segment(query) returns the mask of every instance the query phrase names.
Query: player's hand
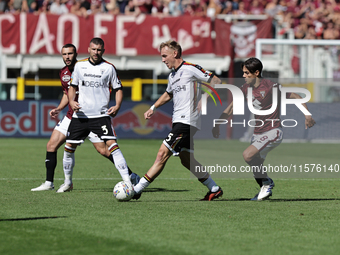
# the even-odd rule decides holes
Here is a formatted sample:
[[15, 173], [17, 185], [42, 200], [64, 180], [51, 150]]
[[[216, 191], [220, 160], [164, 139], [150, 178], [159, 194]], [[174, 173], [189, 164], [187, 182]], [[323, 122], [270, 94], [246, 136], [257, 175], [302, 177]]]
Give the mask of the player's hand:
[[203, 99], [199, 100], [198, 104], [197, 105], [197, 110], [199, 114], [201, 112], [202, 104], [201, 100], [202, 102], [202, 100]]
[[60, 109], [56, 108], [54, 109], [52, 109], [49, 114], [52, 118], [56, 118], [61, 111]]
[[155, 112], [151, 109], [148, 109], [144, 114], [145, 119], [150, 119], [154, 113]]
[[219, 138], [220, 132], [219, 133], [220, 129], [219, 131], [219, 126], [215, 126], [214, 128], [213, 126], [212, 133], [214, 138]]
[[79, 103], [75, 101], [70, 101], [69, 103], [71, 107], [71, 108], [74, 112], [78, 112], [81, 108]]
[[113, 106], [108, 109], [107, 113], [112, 117], [114, 117], [118, 114], [120, 107], [116, 105], [117, 106]]
[[306, 116], [305, 123], [305, 129], [313, 127], [316, 123], [314, 119], [310, 116]]

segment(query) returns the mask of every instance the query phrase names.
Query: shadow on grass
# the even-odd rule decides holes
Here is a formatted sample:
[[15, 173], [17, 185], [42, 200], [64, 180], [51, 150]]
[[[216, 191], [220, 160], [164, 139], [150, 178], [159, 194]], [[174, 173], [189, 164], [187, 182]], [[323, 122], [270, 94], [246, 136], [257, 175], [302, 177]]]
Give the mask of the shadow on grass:
[[[144, 190], [143, 193], [162, 192], [189, 192], [189, 190], [171, 190], [163, 188], [148, 188]], [[89, 192], [113, 192], [113, 188], [99, 188], [97, 189], [94, 188], [90, 189], [75, 189], [72, 191]]]
[[335, 200], [339, 201], [340, 199], [340, 198], [308, 198], [284, 199], [269, 199], [261, 201], [251, 201], [250, 198], [237, 198], [233, 199], [218, 199], [213, 201], [220, 202], [237, 201], [241, 201], [260, 202], [292, 202], [311, 201], [330, 201]]
[[66, 218], [68, 217], [65, 216], [52, 216], [48, 217], [37, 217], [21, 218], [5, 219], [0, 219], [0, 221], [24, 221], [35, 220], [50, 219]]

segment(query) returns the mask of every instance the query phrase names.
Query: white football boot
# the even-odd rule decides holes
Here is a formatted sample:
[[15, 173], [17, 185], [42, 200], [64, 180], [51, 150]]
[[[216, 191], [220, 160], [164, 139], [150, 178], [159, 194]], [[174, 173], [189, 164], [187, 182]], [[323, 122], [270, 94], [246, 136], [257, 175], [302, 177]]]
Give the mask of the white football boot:
[[43, 183], [38, 187], [36, 188], [32, 188], [31, 191], [44, 191], [53, 190], [54, 188], [53, 182], [52, 184], [48, 184], [45, 182]]
[[63, 183], [56, 192], [58, 193], [69, 192], [73, 190], [73, 183], [70, 185]]
[[268, 179], [262, 182], [263, 186], [262, 186], [257, 198], [257, 201], [260, 201], [269, 198], [271, 195], [272, 197], [272, 189], [273, 189], [275, 185], [272, 179], [268, 178], [266, 178]]

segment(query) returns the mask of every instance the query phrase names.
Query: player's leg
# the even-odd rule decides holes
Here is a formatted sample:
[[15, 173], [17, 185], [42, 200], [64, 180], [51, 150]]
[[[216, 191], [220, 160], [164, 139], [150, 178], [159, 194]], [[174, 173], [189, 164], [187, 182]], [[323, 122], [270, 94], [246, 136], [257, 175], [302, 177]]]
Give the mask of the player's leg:
[[259, 201], [267, 198], [272, 195], [272, 190], [275, 185], [272, 179], [268, 177], [267, 173], [263, 169], [263, 164], [268, 152], [275, 148], [282, 142], [283, 134], [282, 130], [278, 128], [269, 131], [258, 135], [254, 135], [252, 139], [252, 144], [243, 152], [243, 156], [245, 160], [252, 168], [254, 177], [257, 182], [261, 188], [259, 193], [251, 200]]
[[243, 157], [247, 164], [252, 167], [253, 175], [256, 181], [259, 185], [261, 188], [262, 184], [262, 180], [268, 178], [268, 176], [266, 172], [262, 171], [262, 168], [264, 160], [265, 159], [260, 156], [260, 151], [253, 145], [249, 145], [243, 153]]
[[148, 171], [143, 177], [138, 184], [134, 186], [135, 191], [135, 195], [132, 199], [139, 199], [143, 190], [161, 173], [164, 168], [167, 161], [171, 155], [178, 156], [182, 150], [181, 143], [184, 133], [188, 133], [191, 126], [180, 123], [174, 123], [172, 129], [168, 135], [163, 141], [162, 145], [161, 145], [154, 163]]
[[63, 163], [63, 169], [65, 178], [64, 182], [57, 191], [57, 193], [61, 193], [71, 191], [73, 190], [73, 184], [72, 179], [73, 173], [73, 169], [75, 165], [75, 153], [77, 146], [84, 142], [84, 139], [89, 135], [88, 126], [88, 120], [84, 119], [72, 118], [68, 131], [68, 135], [66, 139], [66, 143], [64, 148]]
[[[135, 186], [134, 185], [135, 193], [137, 194], [141, 194], [142, 191], [151, 184], [154, 180], [163, 170], [165, 166], [167, 161], [173, 153], [163, 144], [162, 144], [157, 154], [156, 159], [154, 163], [145, 175], [140, 179], [139, 183]], [[139, 199], [140, 195], [138, 196], [138, 195], [133, 199]]]
[[[107, 158], [114, 164], [114, 160], [105, 142], [98, 137], [99, 136], [92, 132], [91, 131], [88, 137], [97, 151], [103, 156]], [[131, 182], [134, 186], [136, 184], [139, 182], [140, 178], [136, 173], [133, 173], [129, 167], [128, 165], [127, 167]]]
[[195, 175], [200, 182], [207, 187], [209, 191], [207, 193], [203, 199], [200, 200], [203, 201], [210, 201], [220, 197], [223, 195], [223, 190], [217, 185], [208, 172], [198, 171], [195, 170], [198, 169], [202, 169], [202, 165], [195, 159], [193, 151], [185, 150], [183, 150], [179, 155], [182, 165], [188, 169], [191, 173]]
[[53, 190], [54, 188], [54, 183], [53, 185], [55, 169], [57, 165], [57, 151], [62, 144], [66, 141], [66, 135], [70, 120], [65, 116], [56, 126], [53, 131], [49, 140], [46, 147], [46, 157], [45, 161], [46, 173], [46, 179], [45, 183], [44, 183], [38, 187], [33, 189], [30, 190], [32, 191], [36, 191]]
[[123, 180], [123, 181], [131, 183], [128, 167], [125, 159], [118, 145], [116, 140], [116, 136], [113, 128], [111, 124], [111, 117], [101, 117], [103, 118], [89, 119], [89, 130], [91, 131], [103, 140], [104, 140], [108, 148], [110, 155], [112, 155], [113, 161]]

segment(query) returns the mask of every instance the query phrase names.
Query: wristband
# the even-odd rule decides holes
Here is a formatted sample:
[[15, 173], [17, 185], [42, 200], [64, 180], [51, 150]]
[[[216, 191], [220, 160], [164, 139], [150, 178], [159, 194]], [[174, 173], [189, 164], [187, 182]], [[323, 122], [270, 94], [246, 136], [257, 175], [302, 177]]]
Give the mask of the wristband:
[[156, 110], [156, 109], [155, 105], [153, 105], [149, 108], [154, 111]]

